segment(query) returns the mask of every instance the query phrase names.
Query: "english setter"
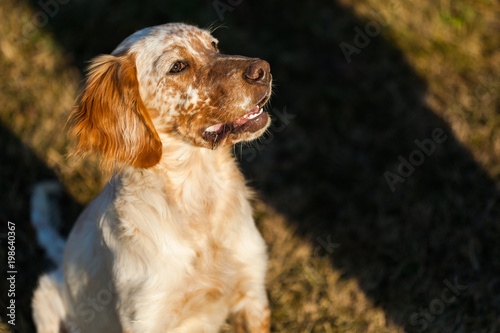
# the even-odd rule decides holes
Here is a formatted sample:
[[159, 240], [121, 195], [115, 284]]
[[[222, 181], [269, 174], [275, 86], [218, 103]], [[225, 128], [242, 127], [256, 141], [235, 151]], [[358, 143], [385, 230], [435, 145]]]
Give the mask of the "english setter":
[[126, 38], [111, 54], [97, 57], [90, 66], [85, 86], [69, 119], [70, 131], [76, 139], [76, 153], [99, 152], [103, 169], [114, 170], [114, 175], [102, 191], [80, 215], [66, 243], [63, 261], [55, 272], [42, 276], [33, 298], [33, 314], [38, 333], [72, 332], [131, 332], [144, 333], [167, 332], [217, 332], [231, 313], [235, 314], [238, 332], [270, 332], [270, 312], [264, 284], [267, 261], [266, 246], [254, 223], [249, 199], [252, 195], [235, 161], [231, 146], [237, 142], [252, 140], [262, 135], [271, 122], [263, 107], [271, 95], [270, 65], [265, 60], [223, 54], [218, 51], [217, 40], [207, 31], [185, 24], [166, 24], [141, 30]]

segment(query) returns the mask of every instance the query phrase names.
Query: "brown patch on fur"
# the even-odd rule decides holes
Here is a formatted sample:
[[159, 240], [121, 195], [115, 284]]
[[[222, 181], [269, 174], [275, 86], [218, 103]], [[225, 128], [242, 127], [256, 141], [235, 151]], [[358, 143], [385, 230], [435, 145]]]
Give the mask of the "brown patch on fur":
[[[160, 95], [168, 95], [171, 91], [179, 92], [179, 103], [171, 106], [176, 111], [173, 120], [173, 127], [169, 130], [180, 134], [183, 138], [192, 142], [199, 146], [211, 149], [231, 145], [242, 140], [249, 140], [261, 135], [270, 122], [268, 117], [265, 124], [261, 124], [264, 129], [258, 133], [238, 133], [234, 131], [218, 138], [217, 142], [213, 142], [203, 137], [203, 132], [207, 127], [220, 123], [230, 123], [250, 112], [255, 105], [269, 97], [271, 89], [271, 75], [267, 71], [265, 75], [266, 79], [260, 84], [253, 84], [244, 79], [246, 73], [252, 64], [262, 60], [240, 56], [230, 56], [218, 53], [212, 48], [208, 49], [200, 40], [195, 39], [190, 42], [191, 47], [198, 52], [196, 58], [181, 46], [175, 48], [180, 58], [185, 59], [189, 66], [183, 71], [177, 75], [166, 75], [163, 79]], [[189, 89], [197, 91], [197, 98], [190, 102]], [[244, 103], [245, 99], [249, 103]]]
[[89, 68], [89, 72], [85, 87], [81, 94], [68, 122], [71, 128], [71, 134], [78, 139], [73, 154], [85, 154], [92, 151], [101, 153], [103, 167], [109, 170], [113, 168], [117, 161], [142, 168], [148, 168], [158, 164], [162, 154], [162, 144], [153, 124], [150, 116], [139, 94], [134, 55], [119, 56], [104, 55], [95, 59]]
[[223, 291], [219, 288], [211, 288], [199, 289], [186, 294], [180, 303], [178, 308], [183, 310], [179, 313], [185, 312], [190, 312], [185, 309], [195, 310], [193, 311], [199, 311], [202, 307], [206, 305], [206, 301], [214, 302], [224, 296]]
[[210, 241], [209, 248], [209, 252], [211, 255], [213, 260], [216, 260], [219, 254], [220, 248], [221, 248], [219, 244], [213, 241]]
[[[246, 293], [240, 290], [241, 291], [236, 292], [232, 299], [231, 300], [232, 304], [237, 304], [244, 300], [246, 296]], [[237, 288], [236, 289], [237, 291]]]
[[211, 301], [215, 301], [221, 297], [223, 296], [223, 292], [220, 289], [216, 288], [212, 288], [205, 291], [205, 293], [206, 297]]

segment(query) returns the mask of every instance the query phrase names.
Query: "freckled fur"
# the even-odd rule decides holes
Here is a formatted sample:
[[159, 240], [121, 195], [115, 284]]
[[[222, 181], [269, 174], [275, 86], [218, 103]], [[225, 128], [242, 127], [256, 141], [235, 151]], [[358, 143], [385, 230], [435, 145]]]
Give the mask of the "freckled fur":
[[[212, 48], [213, 37], [206, 31], [184, 24], [168, 24], [142, 30], [125, 39], [111, 55], [99, 56], [91, 65], [85, 86], [70, 117], [71, 134], [77, 139], [75, 154], [94, 152], [99, 153], [104, 169], [117, 171], [103, 190], [82, 213], [68, 239], [63, 260], [56, 273], [43, 276], [33, 298], [33, 310], [37, 332], [54, 333], [73, 330], [81, 332], [217, 332], [231, 312], [237, 315], [240, 328], [252, 332], [269, 332], [269, 309], [264, 284], [267, 261], [265, 244], [255, 226], [249, 201], [251, 195], [231, 153], [231, 144], [244, 140], [253, 140], [264, 132], [269, 123], [257, 132], [230, 135], [215, 149], [201, 137], [201, 131], [211, 125], [233, 121], [248, 113], [270, 90], [270, 86], [248, 84], [242, 79], [243, 71], [257, 59], [222, 55]], [[177, 75], [168, 74], [172, 63], [180, 60], [189, 62], [189, 68]], [[51, 277], [64, 275], [64, 282]]]

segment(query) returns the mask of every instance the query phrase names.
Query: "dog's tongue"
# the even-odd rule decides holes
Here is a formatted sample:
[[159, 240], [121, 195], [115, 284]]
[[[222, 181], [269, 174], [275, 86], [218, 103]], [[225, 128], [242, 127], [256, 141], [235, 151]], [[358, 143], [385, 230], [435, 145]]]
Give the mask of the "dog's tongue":
[[208, 132], [217, 132], [221, 131], [224, 125], [225, 124], [215, 124], [217, 125], [213, 125], [209, 127], [204, 131]]

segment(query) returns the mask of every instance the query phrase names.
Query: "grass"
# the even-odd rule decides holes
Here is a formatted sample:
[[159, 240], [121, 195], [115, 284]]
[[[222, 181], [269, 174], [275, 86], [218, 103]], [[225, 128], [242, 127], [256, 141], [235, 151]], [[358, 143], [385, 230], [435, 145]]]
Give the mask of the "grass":
[[[4, 312], [0, 311], [0, 332], [33, 332], [29, 304], [36, 278], [48, 265], [29, 225], [29, 188], [38, 181], [49, 178], [60, 179], [68, 193], [62, 198], [66, 233], [80, 210], [100, 189], [105, 181], [98, 171], [95, 160], [68, 160], [64, 124], [78, 91], [86, 61], [100, 53], [109, 53], [122, 39], [137, 29], [166, 22], [185, 21], [203, 26], [224, 24], [215, 33], [224, 52], [260, 57], [270, 62], [276, 87], [271, 109], [276, 126], [259, 142], [235, 149], [247, 177], [261, 195], [256, 204], [256, 221], [269, 246], [270, 260], [268, 283], [274, 332], [494, 332], [499, 329], [500, 221], [500, 138], [497, 130], [500, 123], [500, 40], [498, 36], [500, 5], [494, 1], [416, 1], [349, 0], [308, 2], [244, 1], [222, 14], [223, 23], [210, 2], [125, 2], [73, 1], [60, 5], [47, 24], [25, 37], [22, 31], [42, 9], [37, 2], [5, 0], [0, 3], [0, 106], [0, 218], [17, 223], [17, 326], [7, 326]], [[447, 137], [426, 160], [391, 190], [384, 176], [387, 171], [398, 174], [399, 157], [407, 159], [419, 148], [414, 141], [429, 139], [436, 128], [442, 129]], [[363, 32], [370, 22], [379, 22], [380, 30], [369, 35], [370, 43], [360, 48], [348, 64], [339, 44], [355, 45], [357, 27]], [[467, 286], [450, 304], [441, 299], [449, 280]], [[0, 284], [0, 309], [8, 304], [4, 280]], [[6, 272], [6, 244], [1, 237], [0, 260]]]

